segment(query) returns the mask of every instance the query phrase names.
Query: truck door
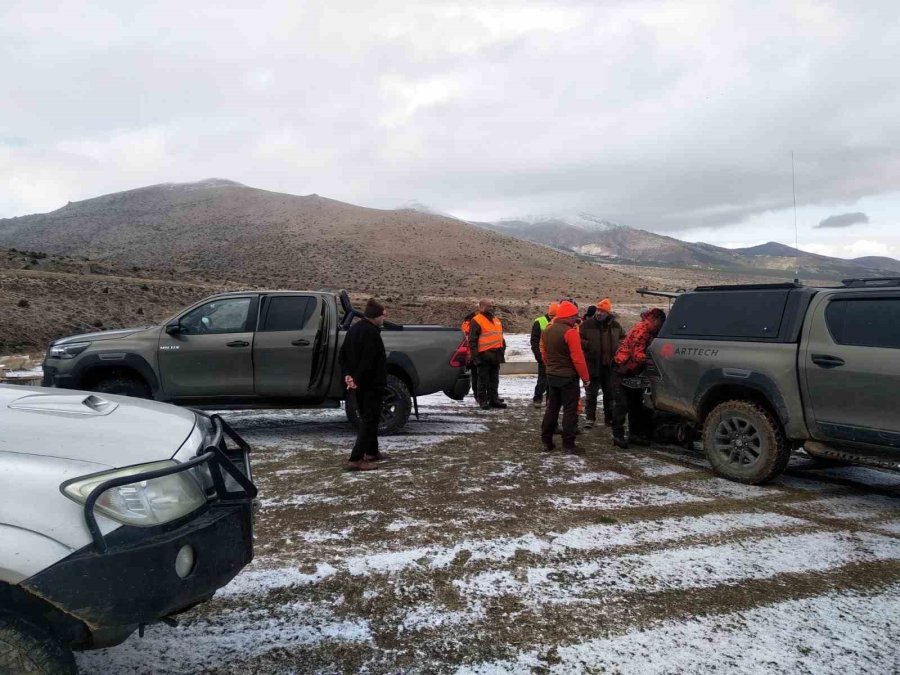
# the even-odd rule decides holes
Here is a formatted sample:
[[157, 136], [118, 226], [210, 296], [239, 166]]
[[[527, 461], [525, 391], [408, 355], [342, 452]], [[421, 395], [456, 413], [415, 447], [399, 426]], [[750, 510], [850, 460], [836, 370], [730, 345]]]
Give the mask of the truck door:
[[900, 296], [895, 292], [826, 294], [811, 310], [807, 344], [802, 356], [809, 404], [814, 422], [811, 426], [813, 438], [825, 441], [865, 443], [900, 447], [900, 418], [898, 414], [897, 393], [900, 382]]
[[170, 332], [163, 331], [160, 336], [158, 358], [163, 390], [170, 397], [198, 397], [245, 396], [253, 394], [252, 346], [257, 313], [257, 296], [218, 298], [190, 310], [177, 320], [178, 328]]
[[310, 387], [321, 325], [321, 308], [323, 301], [321, 295], [271, 294], [264, 299], [259, 328], [254, 341], [254, 372], [255, 390], [258, 396], [301, 398], [311, 396]]

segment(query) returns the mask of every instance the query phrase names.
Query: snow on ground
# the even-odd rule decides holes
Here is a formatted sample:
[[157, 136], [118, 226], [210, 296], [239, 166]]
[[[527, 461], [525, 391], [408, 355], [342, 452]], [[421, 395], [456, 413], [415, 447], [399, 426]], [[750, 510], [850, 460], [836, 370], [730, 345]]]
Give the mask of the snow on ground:
[[207, 604], [186, 613], [178, 629], [151, 625], [144, 640], [135, 636], [119, 647], [77, 655], [83, 673], [517, 672], [711, 673], [716, 672], [888, 673], [900, 671], [896, 653], [900, 613], [900, 474], [856, 467], [822, 469], [801, 457], [771, 486], [744, 486], [712, 476], [702, 455], [676, 447], [616, 450], [603, 426], [579, 435], [582, 454], [541, 453], [538, 432], [541, 412], [530, 407], [534, 377], [512, 377], [501, 380], [508, 411], [486, 411], [436, 395], [420, 399], [422, 418], [381, 444], [393, 457], [379, 471], [361, 475], [340, 470], [354, 436], [341, 410], [229, 412], [228, 419], [253, 446], [255, 476], [260, 489], [255, 561]]
[[535, 360], [530, 348], [530, 333], [528, 334], [504, 334], [507, 345], [506, 356], [506, 360], [510, 362], [534, 362]]
[[900, 671], [900, 652], [893, 648], [898, 637], [895, 619], [900, 600], [900, 585], [893, 585], [875, 595], [835, 594], [777, 603], [758, 609], [697, 618], [683, 622], [665, 622], [648, 629], [628, 632], [611, 638], [590, 640], [556, 648], [533, 649], [519, 655], [516, 659], [464, 666], [457, 670], [458, 675], [496, 675], [537, 671], [566, 674], [611, 672], [646, 675], [681, 673], [726, 673], [755, 675], [759, 673], [841, 673], [870, 672], [893, 673]]

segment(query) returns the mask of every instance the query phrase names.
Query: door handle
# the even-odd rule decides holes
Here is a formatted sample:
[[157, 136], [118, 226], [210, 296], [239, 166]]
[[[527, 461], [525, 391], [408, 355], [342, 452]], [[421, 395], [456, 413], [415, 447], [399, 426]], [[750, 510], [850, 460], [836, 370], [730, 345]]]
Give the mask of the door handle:
[[814, 364], [827, 369], [839, 367], [845, 365], [845, 361], [838, 357], [822, 354], [812, 354], [811, 359]]
[[227, 345], [229, 347], [236, 347], [234, 348], [243, 347], [247, 347], [251, 344], [249, 342], [241, 340], [235, 340], [237, 341], [228, 342]]
[[308, 346], [311, 344], [309, 340], [303, 339], [298, 339], [291, 342], [291, 345], [296, 346]]

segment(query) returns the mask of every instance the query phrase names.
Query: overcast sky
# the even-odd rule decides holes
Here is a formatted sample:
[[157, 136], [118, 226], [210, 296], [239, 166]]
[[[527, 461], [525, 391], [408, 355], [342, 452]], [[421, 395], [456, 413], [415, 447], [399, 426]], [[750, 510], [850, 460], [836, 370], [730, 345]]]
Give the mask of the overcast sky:
[[490, 220], [527, 214], [588, 212], [622, 223], [695, 240], [734, 245], [794, 240], [790, 154], [794, 151], [801, 248], [845, 256], [900, 253], [900, 15], [896, 0], [695, 2], [589, 1], [524, 2], [232, 1], [77, 2], [7, 1], [0, 5], [0, 217], [52, 210], [70, 201], [154, 183], [224, 177], [257, 187], [299, 194], [315, 193], [362, 205], [390, 208], [415, 200], [464, 218]]

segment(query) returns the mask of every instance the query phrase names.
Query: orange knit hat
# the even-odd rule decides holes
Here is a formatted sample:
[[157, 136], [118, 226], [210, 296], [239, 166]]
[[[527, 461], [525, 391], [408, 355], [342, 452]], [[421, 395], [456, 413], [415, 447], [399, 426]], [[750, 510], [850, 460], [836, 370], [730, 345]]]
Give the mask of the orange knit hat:
[[568, 301], [564, 301], [559, 304], [556, 317], [562, 319], [574, 317], [578, 315], [578, 309], [574, 304]]
[[559, 308], [559, 302], [551, 302], [548, 308], [547, 314], [552, 317], [556, 316]]
[[596, 308], [600, 311], [606, 312], [607, 314], [612, 313], [612, 306], [610, 298], [605, 298], [596, 304]]

